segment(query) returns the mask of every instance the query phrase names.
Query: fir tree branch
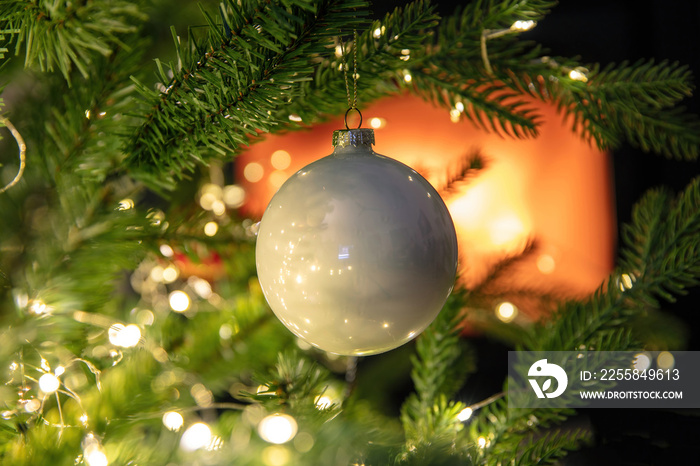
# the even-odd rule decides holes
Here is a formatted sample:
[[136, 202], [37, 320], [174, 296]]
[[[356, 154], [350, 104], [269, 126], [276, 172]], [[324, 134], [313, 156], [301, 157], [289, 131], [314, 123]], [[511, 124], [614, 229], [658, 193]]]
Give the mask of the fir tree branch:
[[536, 135], [536, 115], [533, 109], [526, 107], [524, 102], [518, 99], [518, 95], [502, 84], [493, 82], [469, 83], [460, 80], [453, 82], [455, 78], [442, 75], [437, 76], [424, 69], [412, 71], [412, 75], [417, 91], [429, 100], [446, 107], [453, 107], [460, 102], [464, 106], [464, 110], [461, 114], [479, 128], [484, 130], [498, 133], [502, 131], [510, 136], [523, 138]]
[[594, 67], [590, 73], [590, 80], [597, 88], [596, 94], [603, 100], [623, 100], [633, 105], [641, 103], [641, 105], [660, 108], [673, 106], [691, 95], [694, 87], [692, 83], [692, 74], [687, 66], [674, 62], [663, 61], [657, 64], [652, 60], [640, 60], [631, 65], [627, 62], [623, 62], [619, 65], [611, 64], [600, 70], [598, 66]]
[[425, 330], [416, 343], [416, 355], [412, 357], [413, 369], [411, 375], [416, 391], [407, 398], [402, 407], [401, 418], [405, 430], [408, 453], [405, 457], [414, 461], [431, 456], [431, 447], [448, 445], [453, 443], [462, 426], [456, 415], [466, 406], [459, 402], [447, 401], [462, 385], [467, 374], [474, 370], [459, 336], [461, 325], [461, 312], [465, 291], [454, 292], [434, 322]]
[[[483, 408], [471, 419], [468, 428], [463, 431], [460, 436], [468, 439], [466, 446], [470, 456], [476, 464], [498, 464], [498, 459], [503, 458], [519, 457], [522, 452], [520, 447], [530, 441], [540, 432], [562, 423], [566, 418], [575, 412], [570, 409], [527, 409], [509, 410], [507, 400], [502, 398]], [[482, 436], [486, 443], [482, 447], [477, 442]], [[551, 453], [558, 454], [557, 449]], [[459, 440], [464, 443], [464, 438]], [[566, 444], [566, 448], [571, 444]]]
[[[589, 70], [568, 59], [543, 57], [532, 61], [525, 66], [513, 64], [506, 73], [508, 77], [503, 79], [519, 89], [545, 101], [554, 102], [563, 113], [573, 116], [572, 122], [574, 130], [582, 130], [584, 137], [594, 140], [600, 149], [616, 148], [625, 140], [645, 151], [653, 151], [670, 158], [692, 160], [697, 158], [700, 145], [700, 119], [695, 115], [686, 112], [676, 104], [693, 93], [692, 76], [687, 67], [674, 63], [662, 62], [657, 64], [652, 60], [609, 65], [600, 71], [599, 65], [591, 65]], [[572, 70], [581, 73], [571, 75]]]
[[[48, 111], [49, 116], [44, 125], [48, 138], [41, 143], [55, 146], [54, 150], [46, 147], [47, 172], [73, 173], [91, 181], [104, 182], [109, 175], [113, 179], [118, 178], [119, 166], [125, 156], [121, 151], [124, 124], [129, 120], [126, 114], [134, 108], [134, 85], [129, 82], [129, 76], [138, 73], [146, 41], [138, 39], [131, 41], [129, 49], [117, 48], [108, 57], [97, 57], [90, 65], [91, 80], [86, 82], [80, 78], [79, 85], [61, 93], [53, 91], [58, 83], [50, 79], [45, 82], [47, 95], [41, 97], [44, 104], [50, 104]], [[42, 121], [37, 116], [36, 121]]]
[[[458, 102], [464, 106], [463, 115], [480, 128], [497, 132], [503, 131], [513, 137], [530, 137], [536, 135], [537, 117], [533, 110], [526, 107], [520, 96], [505, 83], [485, 77], [481, 62], [480, 39], [484, 30], [509, 28], [516, 20], [537, 20], [543, 17], [555, 3], [546, 1], [526, 2], [488, 2], [471, 2], [464, 9], [458, 8], [452, 16], [444, 19], [436, 30], [434, 42], [409, 62], [411, 75], [418, 90], [426, 97], [438, 104], [452, 110]], [[539, 49], [527, 42], [522, 42], [513, 37], [503, 37], [494, 43], [489, 54], [501, 66], [507, 66], [512, 61], [526, 61], [538, 57]]]
[[[439, 17], [428, 0], [416, 0], [403, 7], [398, 7], [387, 15], [380, 21], [376, 21], [358, 36], [358, 43], [352, 45], [358, 49], [358, 93], [360, 97], [360, 107], [380, 97], [399, 92], [405, 84], [402, 71], [407, 68], [406, 56], [401, 52], [407, 50], [418, 57], [430, 42], [432, 29], [438, 23]], [[292, 101], [289, 106], [281, 109], [281, 121], [291, 113], [297, 115], [307, 124], [312, 124], [344, 111], [346, 107], [345, 89], [341, 69], [342, 64], [340, 59], [333, 60], [323, 59], [316, 69], [313, 80], [301, 83], [301, 92], [305, 98]]]
[[456, 169], [451, 167], [447, 171], [444, 182], [437, 190], [443, 198], [456, 192], [458, 187], [474, 176], [485, 167], [484, 157], [479, 149], [475, 149], [465, 155]]
[[160, 64], [160, 80], [169, 83], [160, 94], [137, 82], [138, 87], [150, 108], [144, 122], [136, 128], [127, 145], [127, 163], [140, 169], [150, 181], [155, 182], [155, 173], [172, 173], [181, 178], [184, 171], [192, 170], [196, 160], [203, 160], [202, 146], [221, 156], [247, 142], [247, 138], [259, 131], [267, 132], [280, 123], [272, 115], [273, 110], [299, 95], [299, 83], [311, 79], [316, 56], [325, 53], [330, 43], [330, 38], [363, 21], [365, 3], [361, 1], [324, 0], [320, 2], [281, 0], [277, 2], [266, 2], [260, 11], [254, 2], [243, 2], [240, 7], [232, 2], [227, 3], [226, 27], [216, 24], [209, 16], [209, 34], [202, 42], [192, 38], [189, 46], [181, 46], [175, 35], [178, 64], [169, 66], [174, 75], [171, 81]]
[[568, 431], [555, 430], [547, 433], [538, 438], [532, 436], [529, 440], [524, 440], [514, 449], [501, 455], [492, 457], [487, 460], [487, 464], [512, 464], [520, 466], [531, 465], [544, 465], [555, 464], [570, 451], [578, 449], [584, 443], [591, 439], [591, 433], [582, 430]]
[[[697, 242], [700, 225], [700, 179], [696, 179], [674, 200], [664, 191], [652, 191], [635, 206], [632, 223], [625, 227], [623, 259], [619, 268], [602, 288], [587, 300], [564, 302], [553, 316], [533, 329], [524, 341], [524, 348], [531, 350], [571, 350], [622, 351], [640, 347], [633, 339], [628, 326], [632, 319], [644, 312], [645, 307], [656, 305], [656, 296], [673, 299], [673, 295], [682, 293], [685, 287], [697, 284], [700, 273], [700, 253]], [[484, 436], [490, 439], [493, 446], [483, 451], [484, 459], [492, 455], [496, 458], [509, 457], [532, 429], [558, 423], [570, 414], [571, 410], [518, 410], [517, 416], [509, 415], [506, 402], [497, 402], [481, 411], [470, 424], [470, 437]]]
[[479, 127], [497, 131], [503, 129], [513, 137], [536, 136], [537, 116], [520, 101], [517, 93], [525, 93], [556, 104], [563, 113], [573, 115], [572, 123], [575, 130], [583, 130], [584, 137], [593, 139], [601, 149], [618, 147], [624, 139], [646, 151], [654, 151], [668, 157], [691, 160], [697, 158], [700, 142], [700, 119], [675, 106], [693, 90], [691, 75], [687, 68], [676, 63], [641, 61], [631, 64], [609, 65], [601, 70], [599, 65], [584, 67], [572, 59], [547, 57], [539, 46], [527, 41], [519, 41], [516, 34], [506, 34], [488, 42], [488, 57], [494, 71], [487, 74], [481, 64], [480, 38], [485, 30], [507, 30], [515, 21], [542, 18], [556, 2], [474, 2], [442, 21], [437, 31], [435, 45], [427, 47], [423, 55], [417, 53], [409, 68], [419, 89], [437, 103], [452, 108], [459, 101], [468, 109], [473, 105], [475, 110], [464, 115]]
[[3, 30], [9, 40], [15, 42], [15, 55], [19, 55], [20, 49], [25, 48], [25, 66], [29, 67], [38, 66], [41, 71], [52, 71], [57, 67], [67, 82], [71, 83], [71, 72], [74, 66], [85, 79], [89, 77], [88, 67], [95, 53], [106, 56], [111, 54], [115, 46], [126, 47], [120, 38], [123, 34], [136, 32], [137, 28], [133, 21], [144, 21], [146, 17], [133, 2], [119, 0], [115, 1], [96, 0], [85, 2], [58, 2], [46, 0], [35, 1], [21, 0], [2, 0], [0, 4], [0, 17], [5, 21]]
[[[108, 56], [95, 56], [87, 66], [92, 81], [86, 82], [77, 76], [82, 85], [65, 90], [65, 81], [56, 75], [34, 75], [33, 92], [27, 98], [29, 105], [13, 110], [23, 123], [33, 152], [36, 156], [27, 171], [27, 182], [10, 197], [0, 198], [0, 208], [7, 213], [8, 224], [17, 227], [0, 233], [3, 243], [24, 245], [15, 253], [4, 254], [6, 261], [2, 266], [14, 270], [28, 269], [26, 274], [10, 273], [12, 283], [32, 297], [41, 298], [58, 311], [74, 308], [92, 310], [103, 305], [114, 289], [114, 279], [126, 268], [132, 268], [146, 252], [146, 243], [161, 234], [144, 212], [118, 210], [122, 199], [137, 196], [139, 188], [126, 178], [118, 177], [105, 182], [107, 172], [114, 169], [121, 159], [119, 128], [123, 122], [122, 112], [130, 106], [128, 77], [137, 67], [142, 55], [117, 48]], [[44, 210], [24, 212], [23, 204], [29, 198], [43, 206]], [[130, 43], [138, 47], [144, 43], [136, 36]]]
[[533, 334], [526, 347], [533, 350], [575, 350], [581, 348], [600, 350], [630, 350], [633, 343], [624, 325], [648, 306], [658, 306], [657, 297], [672, 301], [675, 295], [682, 294], [686, 288], [700, 283], [700, 248], [697, 240], [700, 230], [700, 180], [696, 177], [674, 201], [663, 191], [651, 191], [635, 207], [631, 224], [623, 228], [624, 247], [620, 268], [611, 276], [606, 285], [585, 301], [571, 301], [564, 303], [550, 321], [541, 325]]

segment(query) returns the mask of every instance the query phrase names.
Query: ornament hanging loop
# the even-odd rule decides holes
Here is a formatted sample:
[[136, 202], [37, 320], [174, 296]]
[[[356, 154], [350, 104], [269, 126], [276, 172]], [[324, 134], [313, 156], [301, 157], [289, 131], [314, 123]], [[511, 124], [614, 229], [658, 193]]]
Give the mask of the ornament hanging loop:
[[348, 125], [348, 116], [350, 112], [354, 110], [358, 113], [360, 119], [358, 125], [356, 129], [360, 129], [363, 119], [362, 115], [359, 109], [358, 108], [353, 106], [354, 107], [351, 107], [346, 111], [344, 120], [345, 124], [345, 128], [348, 130], [350, 129]]

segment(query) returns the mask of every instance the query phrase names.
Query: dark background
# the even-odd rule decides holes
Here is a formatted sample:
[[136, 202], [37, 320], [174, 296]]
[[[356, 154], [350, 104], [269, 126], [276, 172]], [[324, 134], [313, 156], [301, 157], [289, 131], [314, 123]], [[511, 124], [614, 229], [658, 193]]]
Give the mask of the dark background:
[[[552, 56], [580, 57], [581, 64], [598, 63], [602, 65], [653, 58], [657, 61], [668, 60], [687, 64], [695, 76], [696, 87], [700, 76], [700, 2], [693, 0], [602, 1], [563, 1], [532, 30], [522, 36], [544, 45]], [[593, 444], [569, 455], [561, 463], [567, 465], [641, 465], [700, 464], [700, 410], [606, 409], [582, 410], [563, 427], [567, 429], [583, 428], [592, 430], [594, 438]], [[618, 227], [629, 221], [632, 207], [650, 187], [665, 186], [678, 193], [699, 173], [698, 162], [674, 161], [624, 145], [610, 154], [614, 177]], [[477, 361], [504, 361], [502, 366], [486, 367], [482, 362], [476, 377], [471, 378], [460, 394], [467, 403], [480, 400], [500, 391], [505, 377], [508, 348], [485, 338], [474, 336], [469, 338], [477, 353]], [[700, 323], [699, 314], [700, 289], [695, 288], [672, 304], [664, 304], [664, 311], [680, 320], [687, 331], [687, 346], [671, 348], [678, 350], [700, 350]], [[400, 2], [374, 1], [375, 17], [380, 18]], [[434, 0], [442, 16], [451, 14], [457, 2]], [[697, 95], [683, 102], [692, 113], [700, 114], [700, 100]]]
[[[603, 64], [643, 58], [666, 59], [687, 64], [694, 73], [696, 87], [700, 76], [700, 2], [681, 0], [662, 1], [649, 0], [645, 1], [564, 1], [530, 33], [534, 39], [552, 49], [553, 53], [570, 56], [580, 55], [583, 62], [597, 62]], [[595, 445], [570, 455], [564, 463], [572, 465], [596, 464], [600, 465], [699, 464], [700, 444], [696, 435], [700, 432], [699, 410], [670, 411], [646, 409], [592, 409], [583, 411], [576, 421], [590, 424], [595, 435]], [[668, 160], [655, 154], [647, 154], [626, 145], [612, 152], [618, 227], [629, 220], [633, 204], [651, 187], [666, 186], [677, 192], [683, 189], [698, 173], [698, 163]], [[675, 349], [700, 350], [700, 328], [698, 316], [699, 290], [695, 289], [675, 303], [664, 307], [666, 311], [680, 318], [689, 332], [688, 347]], [[684, 103], [696, 115], [700, 110], [700, 100], [696, 95]]]

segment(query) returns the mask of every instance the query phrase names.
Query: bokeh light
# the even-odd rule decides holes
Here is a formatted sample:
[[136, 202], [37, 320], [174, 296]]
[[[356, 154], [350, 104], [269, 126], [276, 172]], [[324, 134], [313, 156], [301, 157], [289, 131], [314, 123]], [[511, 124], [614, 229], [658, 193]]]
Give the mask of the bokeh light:
[[294, 418], [286, 414], [277, 413], [264, 417], [258, 425], [258, 432], [261, 438], [268, 442], [276, 444], [283, 444], [294, 438], [297, 432], [297, 424]]
[[171, 292], [169, 296], [169, 303], [172, 310], [176, 312], [184, 312], [190, 308], [191, 302], [189, 296], [184, 291], [176, 290]]
[[184, 420], [181, 414], [177, 412], [173, 411], [169, 411], [164, 414], [162, 420], [163, 423], [166, 428], [172, 431], [177, 431], [181, 429], [184, 424]]
[[139, 342], [141, 338], [141, 333], [140, 329], [137, 325], [131, 324], [125, 326], [122, 324], [118, 323], [110, 326], [108, 333], [109, 340], [112, 345], [127, 348], [136, 346]]
[[516, 317], [518, 312], [516, 307], [512, 303], [508, 302], [502, 302], [497, 306], [495, 310], [497, 318], [502, 321], [507, 323], [512, 321]]
[[191, 425], [183, 434], [180, 443], [181, 448], [186, 451], [194, 451], [199, 449], [208, 447], [212, 441], [212, 433], [210, 427], [204, 423], [200, 422]]

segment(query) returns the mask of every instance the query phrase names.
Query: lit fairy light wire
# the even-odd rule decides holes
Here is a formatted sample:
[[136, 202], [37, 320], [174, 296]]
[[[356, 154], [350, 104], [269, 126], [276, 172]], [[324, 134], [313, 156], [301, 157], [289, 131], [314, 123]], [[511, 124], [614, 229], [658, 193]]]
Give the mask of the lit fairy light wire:
[[333, 400], [330, 396], [323, 394], [325, 395], [320, 395], [315, 398], [314, 401], [315, 405], [317, 409], [322, 410], [329, 408], [333, 405], [334, 401]]
[[487, 48], [486, 44], [488, 40], [504, 36], [509, 34], [523, 32], [527, 31], [535, 27], [537, 23], [531, 20], [518, 20], [513, 23], [510, 28], [504, 29], [483, 29], [480, 40], [482, 60], [485, 70], [489, 75], [493, 75], [493, 71], [488, 56]]
[[[65, 373], [66, 368], [59, 364], [52, 373], [50, 365], [46, 359], [40, 355], [41, 361], [39, 367], [29, 365], [28, 367], [41, 373], [41, 377], [36, 378], [24, 373], [25, 364], [23, 361], [23, 353], [20, 351], [20, 364], [13, 363], [10, 367], [13, 371], [21, 367], [22, 371], [18, 403], [26, 413], [36, 416], [46, 425], [59, 428], [58, 436], [60, 441], [65, 427], [74, 427], [66, 425], [63, 414], [63, 410], [59, 393], [66, 395], [72, 398], [76, 399], [78, 405], [82, 411], [82, 403], [78, 396], [66, 387], [63, 388], [59, 377]], [[59, 423], [53, 423], [43, 416], [46, 399], [51, 396], [55, 396], [56, 400], [56, 407], [59, 419]], [[29, 392], [30, 388], [27, 384], [27, 379], [37, 384], [39, 396], [25, 399], [24, 395]], [[8, 419], [18, 412], [16, 411], [8, 411], [3, 412], [2, 418]]]
[[50, 314], [53, 309], [51, 306], [49, 306], [40, 299], [33, 299], [27, 302], [28, 310], [29, 314], [40, 316], [38, 315]]
[[460, 411], [456, 416], [457, 420], [461, 422], [465, 422], [471, 418], [474, 412], [492, 403], [505, 396], [505, 392], [500, 392], [486, 399], [476, 403], [467, 406]]
[[4, 117], [0, 116], [0, 123], [8, 128], [18, 144], [19, 152], [19, 159], [20, 163], [18, 171], [12, 181], [0, 189], [0, 194], [11, 188], [19, 182], [23, 176], [26, 165], [26, 145], [20, 133], [9, 120]]
[[[95, 384], [98, 390], [101, 391], [100, 377], [101, 372], [94, 364], [81, 358], [74, 358], [63, 364], [58, 364], [52, 372], [50, 362], [34, 347], [41, 363], [37, 366], [24, 361], [24, 352], [21, 348], [17, 355], [18, 359], [9, 365], [12, 377], [5, 385], [17, 384], [17, 392], [19, 396], [17, 408], [3, 411], [0, 415], [3, 419], [9, 419], [23, 412], [29, 414], [40, 422], [50, 427], [59, 428], [58, 437], [60, 441], [65, 428], [82, 428], [87, 427], [89, 418], [79, 395], [59, 379], [75, 364], [84, 364], [95, 377]], [[67, 425], [64, 419], [62, 401], [63, 397], [71, 398], [77, 406], [81, 414], [78, 418], [80, 425]], [[47, 397], [55, 396], [56, 402], [56, 411], [58, 415], [58, 423], [52, 421], [43, 415]], [[37, 384], [39, 397], [31, 396], [27, 398], [24, 397], [31, 392], [31, 382]], [[27, 373], [25, 369], [38, 372], [40, 376], [36, 378]]]
[[632, 365], [633, 368], [641, 372], [646, 371], [651, 365], [651, 360], [648, 354], [640, 353], [636, 355]]

